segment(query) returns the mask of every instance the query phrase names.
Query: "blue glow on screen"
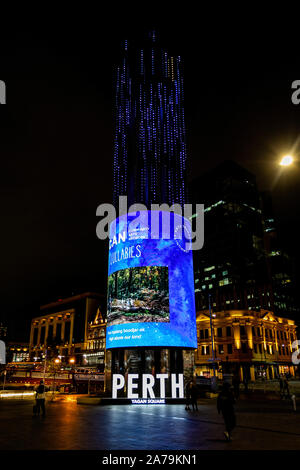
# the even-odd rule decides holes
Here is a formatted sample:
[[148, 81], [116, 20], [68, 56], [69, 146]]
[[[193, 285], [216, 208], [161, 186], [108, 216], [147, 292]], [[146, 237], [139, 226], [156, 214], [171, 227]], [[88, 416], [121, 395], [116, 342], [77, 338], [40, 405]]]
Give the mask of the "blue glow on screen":
[[[177, 239], [178, 229], [190, 227], [189, 222], [180, 215], [172, 213], [165, 213], [171, 218], [170, 235], [169, 234], [169, 224], [164, 224], [162, 214], [157, 211], [141, 211], [138, 224], [132, 223], [137, 216], [129, 214], [120, 217], [111, 224], [110, 231], [110, 240], [108, 282], [108, 305], [106, 343], [106, 348], [148, 346], [197, 348], [196, 320], [195, 307], [193, 265], [192, 251], [185, 246], [186, 239]], [[151, 238], [151, 229], [154, 225], [153, 218], [154, 214], [160, 214], [160, 226], [157, 239]]]

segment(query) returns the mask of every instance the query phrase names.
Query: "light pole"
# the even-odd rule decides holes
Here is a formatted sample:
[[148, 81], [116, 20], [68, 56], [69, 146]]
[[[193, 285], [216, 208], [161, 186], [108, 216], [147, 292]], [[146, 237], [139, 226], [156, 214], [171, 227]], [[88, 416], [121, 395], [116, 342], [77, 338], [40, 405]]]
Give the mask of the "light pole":
[[212, 382], [212, 390], [215, 391], [216, 389], [216, 381], [215, 362], [215, 358], [214, 341], [213, 324], [211, 306], [211, 294], [208, 295], [209, 307], [210, 322], [211, 334], [212, 354], [213, 375]]
[[3, 391], [5, 388], [6, 378], [6, 374], [7, 372], [5, 368], [3, 375], [4, 373], [3, 384]]
[[[71, 357], [69, 360], [69, 364], [71, 365], [72, 369], [71, 368], [72, 378], [72, 388], [73, 390], [74, 378], [74, 366], [76, 361], [74, 357]], [[69, 388], [69, 392], [71, 391], [71, 387], [67, 387]]]
[[54, 372], [52, 388], [53, 388], [52, 392], [52, 396], [51, 401], [55, 400], [54, 399], [55, 391], [56, 375], [57, 370], [56, 369], [61, 362], [60, 358], [59, 357], [55, 359], [54, 362], [56, 366], [54, 366]]
[[45, 385], [45, 379], [46, 371], [47, 355], [47, 346], [45, 349], [45, 354], [44, 369], [43, 377], [44, 387]]

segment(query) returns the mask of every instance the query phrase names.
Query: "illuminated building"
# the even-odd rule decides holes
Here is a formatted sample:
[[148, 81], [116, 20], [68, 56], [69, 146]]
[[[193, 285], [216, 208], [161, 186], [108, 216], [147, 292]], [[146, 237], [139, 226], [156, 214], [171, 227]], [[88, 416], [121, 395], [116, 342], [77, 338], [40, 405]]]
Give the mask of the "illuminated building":
[[269, 191], [265, 191], [261, 194], [262, 202], [262, 206], [264, 241], [264, 246], [267, 259], [268, 270], [270, 274], [272, 286], [272, 299], [273, 303], [272, 308], [276, 315], [283, 316], [288, 316], [297, 320], [299, 312], [299, 308], [296, 301], [297, 286], [295, 281], [296, 277], [295, 270], [295, 260], [284, 250], [278, 234], [277, 226], [273, 212], [271, 195]]
[[204, 245], [200, 252], [194, 252], [195, 288], [197, 310], [208, 309], [208, 296], [211, 295], [211, 306], [214, 311], [237, 309], [245, 309], [250, 311], [271, 310], [277, 315], [296, 318], [295, 302], [293, 296], [293, 272], [291, 262], [279, 246], [274, 219], [270, 206], [270, 198], [258, 192], [255, 176], [244, 168], [232, 161], [225, 161], [216, 168], [204, 174], [192, 183], [193, 202], [205, 203]]
[[172, 57], [164, 50], [159, 47], [156, 35], [154, 31], [140, 50], [132, 49], [126, 40], [124, 43], [122, 57], [120, 64], [116, 71], [115, 130], [113, 173], [114, 177], [113, 196], [116, 205], [120, 195], [127, 195], [130, 206], [134, 202], [145, 204], [148, 208], [151, 203], [185, 204], [186, 200], [186, 151], [182, 62], [180, 57]]
[[271, 308], [271, 280], [269, 279], [266, 259], [264, 255], [262, 218], [259, 197], [254, 176], [236, 163], [231, 161], [225, 161], [216, 168], [204, 174], [193, 182], [193, 200], [203, 202], [205, 207], [204, 245], [201, 251], [194, 253], [196, 305], [198, 310], [208, 308], [208, 295], [211, 294], [211, 303], [214, 311], [234, 309], [248, 309]]
[[84, 356], [86, 364], [90, 366], [96, 366], [99, 371], [104, 372], [105, 361], [106, 339], [106, 320], [103, 316], [99, 307], [95, 316], [90, 317], [87, 328], [86, 349]]
[[[214, 313], [212, 318], [213, 326], [213, 338], [218, 374], [220, 378], [227, 373], [232, 374], [239, 373], [240, 379], [246, 378], [251, 381], [261, 378], [272, 379], [276, 378], [281, 374], [290, 374], [294, 376], [296, 367], [292, 362], [292, 343], [297, 339], [296, 326], [293, 320], [276, 316], [270, 311], [262, 310], [258, 312], [243, 310], [229, 310]], [[210, 316], [208, 311], [199, 311], [197, 315], [197, 327], [198, 347], [195, 353], [195, 374], [212, 376], [212, 342], [210, 324]]]
[[12, 362], [24, 362], [29, 361], [30, 356], [29, 353], [29, 345], [28, 343], [20, 342], [8, 342], [6, 345], [6, 355], [7, 363]]
[[62, 363], [68, 363], [70, 357], [76, 357], [76, 364], [87, 364], [88, 362], [84, 357], [91, 342], [89, 338], [90, 325], [89, 322], [93, 322], [101, 310], [104, 296], [100, 294], [89, 292], [56, 301], [40, 307], [41, 312], [41, 316], [32, 318], [31, 327], [29, 349], [31, 358], [36, 361], [44, 359], [46, 348], [54, 350], [56, 355], [60, 356]]

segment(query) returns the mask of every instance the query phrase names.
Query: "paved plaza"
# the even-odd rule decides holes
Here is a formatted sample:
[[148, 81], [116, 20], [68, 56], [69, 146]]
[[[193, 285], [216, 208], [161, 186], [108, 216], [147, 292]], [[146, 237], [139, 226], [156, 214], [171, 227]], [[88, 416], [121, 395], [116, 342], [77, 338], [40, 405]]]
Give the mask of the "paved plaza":
[[216, 450], [281, 449], [292, 450], [300, 448], [300, 413], [293, 411], [290, 401], [241, 399], [236, 406], [237, 416], [237, 426], [233, 435], [234, 439], [231, 443], [224, 442], [222, 417], [217, 413], [215, 399], [198, 400], [199, 412], [186, 412], [183, 405], [123, 405], [101, 406], [78, 405], [75, 397], [70, 397], [47, 404], [47, 414], [45, 420], [41, 417], [32, 418], [32, 401], [0, 401], [0, 417], [1, 427], [0, 450], [23, 450], [27, 449], [54, 450], [132, 450], [136, 449], [179, 450]]

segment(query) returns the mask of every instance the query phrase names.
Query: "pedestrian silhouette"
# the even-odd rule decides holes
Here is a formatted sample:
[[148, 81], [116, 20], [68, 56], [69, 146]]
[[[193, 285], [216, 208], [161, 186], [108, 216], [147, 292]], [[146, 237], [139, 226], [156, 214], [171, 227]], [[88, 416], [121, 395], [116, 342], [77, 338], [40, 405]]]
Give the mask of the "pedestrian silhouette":
[[222, 389], [218, 396], [217, 403], [217, 409], [219, 414], [222, 413], [226, 430], [224, 433], [226, 441], [231, 441], [231, 434], [236, 425], [236, 419], [235, 415], [234, 406], [235, 401], [230, 389], [230, 384], [225, 382], [222, 387]]
[[42, 416], [45, 417], [45, 400], [46, 396], [45, 391], [46, 393], [46, 388], [43, 382], [43, 380], [41, 380], [39, 385], [36, 389], [36, 404], [34, 408], [34, 414], [40, 415], [40, 409], [42, 412]]
[[198, 411], [197, 400], [198, 392], [196, 384], [195, 385], [192, 381], [190, 384], [190, 391], [191, 403], [193, 410], [194, 411]]

